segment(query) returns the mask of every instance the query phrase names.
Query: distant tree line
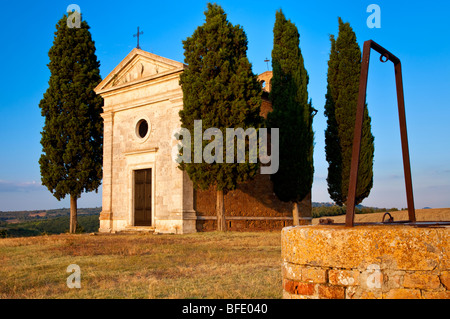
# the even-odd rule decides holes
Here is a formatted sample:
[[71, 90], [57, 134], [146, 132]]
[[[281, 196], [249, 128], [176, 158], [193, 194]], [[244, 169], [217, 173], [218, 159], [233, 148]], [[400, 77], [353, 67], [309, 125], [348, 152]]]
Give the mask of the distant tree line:
[[[24, 237], [44, 235], [60, 234], [69, 232], [69, 209], [64, 209], [67, 211], [64, 211], [65, 216], [53, 217], [39, 220], [29, 221], [25, 221], [21, 223], [11, 224], [0, 220], [0, 238], [15, 237]], [[327, 203], [313, 203], [312, 212], [312, 217], [315, 218], [333, 216], [345, 215], [346, 211], [344, 207]], [[90, 233], [97, 232], [99, 227], [99, 212], [78, 216], [79, 221], [77, 229], [77, 233]], [[400, 209], [394, 208], [388, 208], [366, 207], [358, 205], [356, 208], [356, 214], [367, 214], [381, 212], [388, 212], [397, 211]], [[100, 208], [85, 209], [91, 211], [96, 211]]]
[[[332, 206], [328, 206], [312, 207], [312, 214], [313, 218], [316, 218], [328, 216], [337, 216], [346, 214], [346, 207], [336, 205]], [[366, 207], [356, 206], [355, 211], [356, 214], [368, 214], [380, 212], [387, 212], [398, 211], [399, 209], [395, 208], [391, 208], [387, 209], [387, 208]]]
[[[17, 220], [20, 222], [49, 219], [57, 217], [67, 216], [71, 213], [69, 208], [60, 208], [62, 209], [42, 210], [18, 211], [8, 211], [6, 212], [0, 211], [0, 221], [7, 222], [11, 220]], [[101, 207], [97, 207], [95, 208], [80, 208], [78, 211], [80, 215], [98, 215], [101, 211]], [[35, 215], [45, 213], [44, 216]]]

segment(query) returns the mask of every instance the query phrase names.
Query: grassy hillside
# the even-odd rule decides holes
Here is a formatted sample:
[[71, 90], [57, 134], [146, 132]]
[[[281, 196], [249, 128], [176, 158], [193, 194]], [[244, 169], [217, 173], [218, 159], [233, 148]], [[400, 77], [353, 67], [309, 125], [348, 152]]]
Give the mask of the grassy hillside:
[[[282, 293], [280, 232], [239, 233], [233, 232], [223, 233], [211, 232], [186, 235], [71, 235], [67, 234], [21, 238], [12, 238], [0, 239], [0, 298], [178, 298], [272, 298], [281, 298]], [[68, 275], [67, 267], [72, 264], [77, 264], [81, 270], [81, 289], [69, 289], [66, 283]]]
[[[0, 238], [13, 237], [20, 237], [35, 236], [49, 234], [59, 234], [69, 232], [69, 209], [64, 208], [62, 209], [35, 211], [0, 212]], [[83, 208], [78, 210], [79, 233], [88, 233], [97, 232], [99, 228], [99, 214], [102, 208]], [[334, 216], [345, 215], [345, 208], [334, 205], [330, 203], [313, 203], [313, 217], [317, 218], [325, 216]], [[357, 214], [366, 214], [378, 212], [393, 211], [398, 209], [375, 208], [359, 206], [355, 209]]]
[[[0, 238], [11, 237], [18, 237], [35, 236], [49, 234], [61, 234], [69, 231], [69, 216], [64, 216], [62, 217], [50, 218], [48, 219], [31, 221], [19, 223], [9, 224], [0, 222]], [[77, 217], [78, 223], [78, 232], [81, 233], [85, 232], [89, 233], [98, 231], [99, 227], [99, 214], [93, 215], [82, 215]]]
[[[62, 209], [42, 210], [20, 211], [0, 211], [0, 222], [12, 223], [16, 223], [30, 221], [49, 219], [57, 217], [62, 217], [70, 215], [70, 208], [60, 208]], [[77, 213], [79, 216], [84, 215], [98, 215], [101, 211], [101, 207], [94, 208], [79, 208]]]

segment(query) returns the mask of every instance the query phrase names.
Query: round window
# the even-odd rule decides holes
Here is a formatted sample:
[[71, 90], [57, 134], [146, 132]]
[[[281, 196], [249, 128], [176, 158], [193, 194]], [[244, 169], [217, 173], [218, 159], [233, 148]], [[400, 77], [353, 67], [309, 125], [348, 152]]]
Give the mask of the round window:
[[140, 120], [139, 120], [136, 126], [136, 134], [138, 137], [142, 139], [146, 138], [149, 132], [149, 124], [147, 120], [143, 119], [142, 119]]

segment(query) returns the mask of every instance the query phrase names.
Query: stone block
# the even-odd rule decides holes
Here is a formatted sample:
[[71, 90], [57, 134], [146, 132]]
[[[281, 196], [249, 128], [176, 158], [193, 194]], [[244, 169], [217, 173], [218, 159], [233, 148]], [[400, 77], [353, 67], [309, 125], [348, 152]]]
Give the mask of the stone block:
[[355, 285], [359, 285], [359, 278], [360, 272], [357, 270], [350, 270], [334, 269], [330, 269], [328, 272], [329, 283], [333, 285], [351, 286]]
[[320, 284], [318, 287], [318, 294], [320, 299], [345, 299], [345, 288], [340, 286], [328, 285]]
[[403, 285], [406, 288], [431, 289], [438, 289], [441, 284], [438, 275], [431, 274], [428, 272], [415, 272], [413, 273], [405, 273]]
[[373, 291], [376, 290], [381, 290], [383, 286], [385, 279], [385, 277], [382, 271], [381, 272], [381, 267], [377, 264], [370, 264], [365, 270], [360, 273], [359, 280], [360, 285], [365, 289]]
[[398, 289], [393, 289], [389, 290], [385, 295], [384, 293], [384, 299], [421, 299], [421, 294], [419, 289], [409, 289], [402, 288]]
[[448, 232], [442, 231], [441, 233], [440, 231], [441, 238], [440, 236], [441, 242], [440, 240], [439, 250], [441, 251], [442, 255], [442, 262], [440, 266], [441, 271], [450, 271], [450, 232]]
[[401, 288], [403, 287], [403, 280], [405, 272], [405, 271], [388, 270], [384, 272], [383, 277], [383, 290], [386, 291], [390, 289]]
[[285, 291], [283, 291], [282, 298], [285, 299], [311, 299], [314, 297], [310, 296], [306, 296], [302, 295], [291, 294]]
[[423, 292], [422, 290], [423, 298], [426, 299], [450, 299], [450, 291], [430, 291], [424, 290]]
[[316, 283], [326, 283], [327, 281], [327, 277], [326, 270], [322, 268], [312, 267], [308, 267], [306, 268], [302, 268], [301, 271], [301, 277], [303, 282]]
[[284, 278], [295, 281], [301, 281], [302, 279], [302, 270], [303, 266], [293, 264], [285, 262], [282, 264], [282, 268], [283, 278]]
[[289, 294], [300, 295], [314, 295], [315, 291], [315, 285], [316, 284], [293, 281], [288, 279], [284, 279], [283, 287], [285, 291], [289, 293]]
[[446, 271], [443, 271], [440, 276], [440, 280], [445, 288], [445, 289], [450, 290], [450, 272]]
[[375, 290], [377, 291], [371, 290], [366, 290], [362, 288], [359, 286], [349, 286], [345, 288], [346, 299], [382, 299], [382, 294], [381, 290]]

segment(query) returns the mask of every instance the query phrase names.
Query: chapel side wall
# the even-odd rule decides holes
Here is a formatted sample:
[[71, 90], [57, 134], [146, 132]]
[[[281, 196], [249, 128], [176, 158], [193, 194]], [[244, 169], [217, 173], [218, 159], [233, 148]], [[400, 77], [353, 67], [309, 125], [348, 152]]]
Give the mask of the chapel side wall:
[[[271, 217], [292, 218], [292, 203], [288, 202], [283, 202], [273, 193], [273, 185], [269, 175], [263, 175], [258, 173], [254, 179], [245, 183], [238, 185], [236, 190], [228, 192], [224, 197], [225, 215], [236, 217]], [[292, 220], [276, 220], [271, 219], [265, 220], [250, 220], [234, 220], [228, 221], [228, 229], [233, 230], [254, 230], [279, 229], [294, 224]], [[209, 217], [216, 216], [215, 206], [216, 200], [216, 194], [214, 188], [206, 190], [195, 190], [195, 209], [199, 217]], [[197, 220], [197, 231], [209, 231], [216, 230], [216, 220]], [[272, 105], [268, 98], [268, 93], [264, 91], [260, 114], [262, 117], [267, 118], [268, 113], [272, 111]], [[270, 78], [265, 77], [266, 85], [270, 82]], [[261, 81], [264, 78], [260, 77]]]
[[[239, 185], [236, 190], [228, 192], [224, 197], [225, 216], [248, 217], [292, 217], [292, 203], [280, 201], [273, 192], [273, 186], [269, 175], [264, 175], [258, 174], [255, 179], [246, 183]], [[232, 220], [229, 222], [228, 229], [233, 230], [253, 230], [280, 229], [293, 224], [292, 220], [252, 220]], [[195, 205], [197, 216], [216, 216], [215, 206], [216, 200], [215, 190], [213, 188], [206, 190], [195, 190]], [[216, 220], [197, 220], [197, 231], [209, 231], [216, 230]]]

